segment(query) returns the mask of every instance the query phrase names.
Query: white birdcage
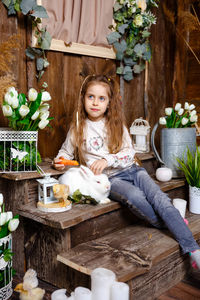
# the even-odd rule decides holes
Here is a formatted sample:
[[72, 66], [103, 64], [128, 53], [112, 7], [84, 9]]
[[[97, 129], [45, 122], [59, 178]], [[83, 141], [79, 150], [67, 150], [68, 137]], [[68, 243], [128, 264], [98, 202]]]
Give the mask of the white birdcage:
[[9, 128], [0, 128], [0, 173], [13, 172], [29, 172], [37, 170], [37, 147], [38, 131], [14, 131]]
[[40, 179], [37, 179], [38, 185], [38, 195], [39, 201], [43, 203], [43, 204], [47, 204], [57, 202], [59, 201], [54, 197], [53, 190], [53, 185], [58, 183], [58, 180], [52, 177], [51, 178], [49, 174], [45, 174], [44, 178]]
[[132, 124], [130, 128], [130, 134], [132, 135], [134, 148], [136, 151], [137, 152], [144, 152], [142, 153], [149, 152], [150, 150], [150, 127], [148, 121], [145, 120], [141, 118], [137, 119], [132, 123]]

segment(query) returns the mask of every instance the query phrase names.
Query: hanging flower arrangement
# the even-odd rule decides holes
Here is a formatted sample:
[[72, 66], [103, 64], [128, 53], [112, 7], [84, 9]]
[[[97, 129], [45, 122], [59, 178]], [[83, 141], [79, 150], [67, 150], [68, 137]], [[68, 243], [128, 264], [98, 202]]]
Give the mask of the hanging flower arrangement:
[[114, 46], [116, 53], [116, 59], [123, 63], [117, 69], [117, 74], [122, 75], [125, 80], [130, 81], [133, 77], [133, 73], [137, 74], [144, 70], [145, 66], [145, 61], [150, 61], [151, 57], [151, 48], [149, 43], [150, 29], [152, 24], [156, 24], [156, 16], [150, 11], [154, 7], [158, 7], [158, 0], [116, 0], [113, 10], [113, 18], [115, 22], [115, 26], [111, 25], [110, 28], [112, 31], [107, 37], [108, 43]]

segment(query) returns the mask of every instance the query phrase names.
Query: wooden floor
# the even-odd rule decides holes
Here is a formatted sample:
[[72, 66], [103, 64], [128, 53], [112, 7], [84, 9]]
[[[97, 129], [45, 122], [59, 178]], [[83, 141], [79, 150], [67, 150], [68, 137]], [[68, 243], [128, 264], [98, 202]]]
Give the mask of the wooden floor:
[[[162, 295], [154, 300], [200, 300], [200, 276], [199, 274], [195, 274], [195, 278], [190, 275], [184, 280], [179, 283], [175, 286], [170, 289]], [[53, 291], [57, 289], [57, 288], [53, 286], [40, 281], [39, 284], [40, 287], [45, 289], [46, 292], [43, 300], [51, 300], [51, 295]], [[21, 278], [15, 276], [13, 280], [13, 289], [21, 280]], [[15, 292], [13, 292], [13, 294], [11, 298], [10, 299], [14, 300], [18, 300], [19, 298], [19, 294]], [[135, 299], [133, 300], [137, 300], [139, 299]]]

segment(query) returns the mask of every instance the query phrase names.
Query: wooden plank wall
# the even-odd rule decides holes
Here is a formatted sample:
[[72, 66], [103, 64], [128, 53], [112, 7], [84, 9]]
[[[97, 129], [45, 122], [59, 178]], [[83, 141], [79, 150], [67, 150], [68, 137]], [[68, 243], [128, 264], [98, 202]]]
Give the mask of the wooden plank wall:
[[[30, 38], [30, 27], [24, 16], [14, 17], [8, 17], [6, 9], [0, 1], [0, 42], [5, 41], [14, 33], [21, 33], [21, 49], [15, 51], [16, 61], [13, 65], [13, 70], [16, 79], [18, 90], [26, 93], [29, 87], [33, 87], [39, 89], [45, 80], [48, 84], [48, 89], [52, 97], [51, 106], [51, 114], [55, 119], [51, 122], [53, 129], [46, 129], [39, 132], [39, 147], [42, 157], [54, 157], [65, 138], [71, 119], [74, 108], [78, 95], [82, 79], [79, 74], [85, 60], [89, 61], [96, 66], [96, 69], [100, 72], [105, 64], [116, 64], [116, 61], [78, 55], [62, 53], [54, 51], [48, 51], [47, 55], [50, 65], [39, 84], [35, 77], [35, 65], [32, 61], [27, 61], [24, 51], [29, 44]], [[169, 21], [165, 15], [164, 5], [170, 11], [176, 13], [180, 5], [182, 5], [182, 0], [161, 0], [159, 8], [154, 10], [157, 17], [157, 24], [152, 27], [151, 43], [153, 56], [148, 68], [146, 94], [145, 91], [145, 72], [137, 76], [129, 83], [123, 82], [123, 103], [127, 124], [129, 127], [134, 119], [140, 117], [147, 117], [152, 128], [163, 113], [165, 107], [174, 103], [185, 88], [185, 80], [178, 71], [186, 62], [177, 58], [183, 50], [182, 45], [176, 43], [177, 39], [173, 26]], [[0, 111], [0, 127], [6, 126], [7, 122]], [[198, 84], [198, 79], [194, 75], [193, 80]]]

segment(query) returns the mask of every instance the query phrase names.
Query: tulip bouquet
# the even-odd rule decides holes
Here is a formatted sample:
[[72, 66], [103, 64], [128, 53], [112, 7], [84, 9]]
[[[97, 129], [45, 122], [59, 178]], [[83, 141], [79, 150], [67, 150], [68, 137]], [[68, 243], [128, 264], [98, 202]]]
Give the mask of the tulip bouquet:
[[181, 128], [190, 127], [197, 122], [198, 118], [197, 113], [195, 109], [195, 105], [194, 104], [190, 104], [187, 102], [185, 102], [184, 107], [179, 103], [176, 104], [174, 108], [171, 107], [165, 108], [165, 117], [160, 117], [159, 122], [159, 124], [164, 125], [166, 125], [167, 128]]
[[50, 120], [54, 118], [49, 118], [49, 105], [47, 102], [51, 100], [50, 94], [46, 91], [38, 93], [34, 88], [30, 88], [28, 92], [28, 98], [22, 93], [18, 94], [17, 90], [13, 87], [9, 87], [4, 97], [4, 100], [2, 108], [4, 116], [8, 118], [9, 122], [9, 127], [15, 130], [36, 131], [34, 130], [43, 129], [48, 125]]

